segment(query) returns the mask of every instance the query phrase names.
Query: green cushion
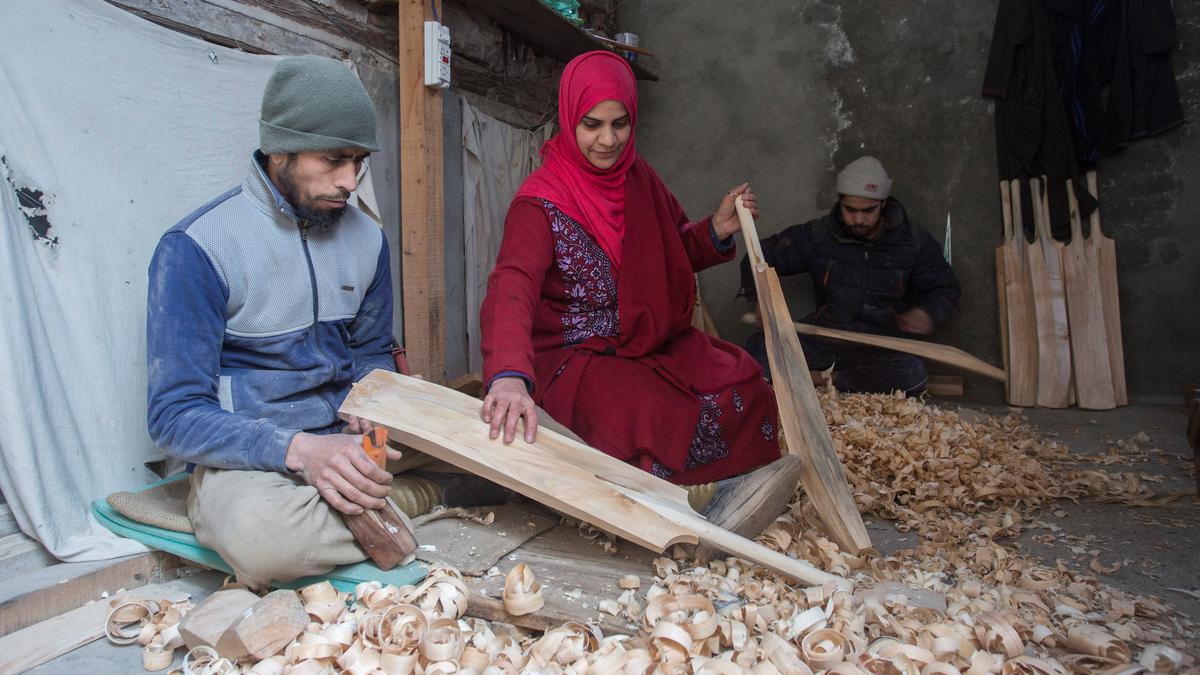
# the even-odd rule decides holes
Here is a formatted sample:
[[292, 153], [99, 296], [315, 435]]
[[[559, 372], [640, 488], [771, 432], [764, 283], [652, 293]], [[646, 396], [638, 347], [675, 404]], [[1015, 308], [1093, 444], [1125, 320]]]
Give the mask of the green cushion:
[[[199, 565], [232, 574], [232, 568], [213, 550], [201, 545], [193, 534], [152, 526], [135, 521], [117, 512], [103, 498], [92, 502], [92, 512], [99, 523], [116, 534], [135, 540], [151, 548], [169, 553]], [[297, 588], [327, 580], [342, 592], [352, 592], [357, 584], [371, 580], [398, 586], [415, 584], [424, 579], [429, 569], [425, 563], [417, 561], [385, 571], [368, 561], [340, 566], [325, 575], [306, 577], [283, 583], [272, 583], [273, 587], [284, 588]], [[187, 473], [180, 473], [154, 484], [145, 486], [142, 490], [149, 489], [169, 482], [187, 479]]]

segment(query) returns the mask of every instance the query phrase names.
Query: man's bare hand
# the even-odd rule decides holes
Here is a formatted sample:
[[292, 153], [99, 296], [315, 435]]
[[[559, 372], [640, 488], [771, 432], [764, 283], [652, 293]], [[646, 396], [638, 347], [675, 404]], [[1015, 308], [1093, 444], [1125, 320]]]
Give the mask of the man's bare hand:
[[345, 433], [363, 435], [369, 432], [373, 429], [374, 425], [368, 420], [354, 416], [349, 416], [347, 420], [347, 425]]
[[503, 429], [504, 443], [511, 443], [516, 436], [517, 426], [521, 416], [525, 421], [524, 440], [529, 443], [535, 442], [538, 418], [537, 408], [529, 394], [524, 380], [519, 377], [503, 377], [493, 382], [483, 402], [481, 418], [490, 424], [489, 437], [493, 439], [498, 438]]
[[906, 333], [924, 336], [928, 336], [933, 334], [935, 327], [933, 319], [929, 313], [918, 307], [913, 307], [900, 314], [896, 315], [896, 323], [900, 330]]
[[[365, 508], [378, 509], [384, 506], [384, 499], [390, 492], [392, 475], [375, 465], [362, 448], [361, 435], [338, 434], [320, 435], [301, 432], [296, 435], [289, 446], [285, 461], [287, 468], [299, 474], [310, 485], [337, 511], [350, 515], [362, 513]], [[398, 452], [389, 449], [389, 456]]]

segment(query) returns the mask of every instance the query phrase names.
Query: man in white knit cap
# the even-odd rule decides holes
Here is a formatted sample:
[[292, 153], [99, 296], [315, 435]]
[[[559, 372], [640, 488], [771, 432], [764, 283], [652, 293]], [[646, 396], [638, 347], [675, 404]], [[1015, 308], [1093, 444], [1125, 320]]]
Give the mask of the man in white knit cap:
[[[959, 283], [932, 236], [909, 221], [901, 204], [890, 195], [892, 180], [878, 159], [866, 155], [848, 164], [837, 176], [838, 201], [826, 216], [793, 226], [761, 241], [765, 260], [781, 276], [809, 272], [812, 276], [817, 311], [804, 318], [805, 322], [838, 329], [899, 337], [927, 336], [954, 313], [960, 297]], [[821, 372], [833, 368], [832, 383], [842, 391], [889, 393], [898, 389], [914, 396], [926, 390], [928, 376], [923, 363], [915, 356], [801, 335], [800, 340], [815, 381], [825, 382]], [[767, 369], [767, 357], [762, 332], [750, 337], [746, 348]], [[742, 260], [742, 294], [754, 301], [754, 287], [748, 260]]]

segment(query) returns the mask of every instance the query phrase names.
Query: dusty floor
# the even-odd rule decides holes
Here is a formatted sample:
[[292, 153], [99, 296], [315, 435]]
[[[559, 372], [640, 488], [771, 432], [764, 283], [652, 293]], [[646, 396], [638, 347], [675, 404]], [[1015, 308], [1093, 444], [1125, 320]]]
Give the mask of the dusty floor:
[[[1200, 501], [1196, 497], [1197, 486], [1193, 451], [1188, 447], [1185, 436], [1187, 418], [1183, 406], [1136, 404], [1108, 411], [1026, 409], [1022, 414], [1044, 434], [1062, 440], [1074, 454], [1098, 458], [1096, 463], [1085, 468], [1106, 468], [1115, 471], [1133, 471], [1159, 495], [1186, 493], [1163, 507], [1135, 508], [1117, 504], [1062, 501], [1043, 511], [1038, 519], [1050, 528], [1029, 528], [1016, 543], [1050, 565], [1061, 559], [1074, 570], [1086, 570], [1094, 557], [1107, 569], [1120, 562], [1118, 570], [1098, 576], [1103, 582], [1126, 591], [1157, 598], [1194, 621], [1200, 622]], [[900, 533], [886, 523], [872, 522], [869, 527], [873, 541], [884, 553], [913, 545], [912, 535]], [[976, 409], [990, 414], [1003, 414], [1009, 409], [998, 401], [957, 399], [941, 399], [932, 402], [943, 407]], [[1133, 445], [1130, 439], [1143, 432], [1151, 440]], [[1106, 455], [1129, 462], [1103, 463]], [[1111, 452], [1118, 441], [1127, 444], [1116, 453]], [[1196, 593], [1191, 596], [1174, 588]]]
[[[1072, 569], [1085, 570], [1095, 557], [1107, 568], [1118, 562], [1121, 568], [1099, 577], [1106, 583], [1127, 591], [1159, 599], [1193, 621], [1200, 622], [1200, 598], [1175, 589], [1200, 593], [1200, 502], [1194, 497], [1196, 486], [1192, 453], [1184, 437], [1186, 418], [1182, 406], [1133, 405], [1109, 412], [1029, 410], [1023, 414], [1044, 433], [1062, 439], [1074, 453], [1096, 457], [1098, 467], [1135, 472], [1159, 494], [1187, 493], [1163, 507], [1132, 508], [1125, 505], [1060, 502], [1043, 511], [1038, 519], [1046, 527], [1032, 527], [1018, 540], [1021, 547], [1051, 565], [1060, 559]], [[91, 673], [98, 675], [142, 672], [140, 648], [117, 647], [100, 640], [32, 670], [37, 673]], [[898, 532], [887, 523], [871, 518], [869, 529], [877, 547], [885, 553], [914, 545], [913, 535]], [[220, 584], [221, 574], [202, 573], [172, 583], [191, 591], [198, 601]], [[952, 408], [968, 408], [990, 413], [1006, 413], [1007, 408], [989, 400], [944, 399], [933, 403]], [[1129, 443], [1140, 432], [1149, 437], [1149, 441]], [[176, 668], [182, 660], [182, 649], [176, 653]], [[1123, 460], [1104, 465], [1104, 457]]]

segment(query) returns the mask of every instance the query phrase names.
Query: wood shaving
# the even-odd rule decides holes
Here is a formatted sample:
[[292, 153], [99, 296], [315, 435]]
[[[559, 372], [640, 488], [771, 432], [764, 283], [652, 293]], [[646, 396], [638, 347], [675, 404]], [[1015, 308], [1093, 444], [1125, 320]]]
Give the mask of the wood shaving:
[[[855, 582], [857, 593], [830, 587], [796, 588], [763, 569], [735, 557], [713, 560], [706, 567], [688, 568], [667, 557], [657, 559], [649, 586], [624, 580], [612, 592], [620, 598], [599, 602], [600, 612], [624, 615], [642, 626], [637, 636], [605, 636], [594, 626], [570, 622], [540, 635], [498, 634], [486, 620], [464, 620], [469, 592], [454, 568], [435, 567], [422, 584], [402, 588], [362, 583], [351, 598], [324, 583], [299, 591], [313, 622], [281, 655], [258, 663], [228, 661], [213, 653], [189, 654], [189, 672], [294, 673], [437, 673], [461, 671], [500, 673], [731, 673], [859, 675], [885, 673], [944, 675], [1187, 672], [1195, 670], [1194, 627], [1164, 604], [1107, 587], [1091, 574], [1111, 574], [1122, 564], [1103, 565], [1097, 557], [1084, 571], [1042, 564], [1004, 542], [1032, 526], [1058, 532], [1035, 516], [1059, 499], [1097, 499], [1135, 505], [1160, 501], [1135, 474], [1083, 469], [1060, 441], [1043, 437], [1014, 414], [965, 416], [899, 396], [844, 395], [827, 388], [821, 393], [832, 436], [863, 514], [889, 520], [914, 540], [913, 547], [885, 556], [874, 550], [848, 555], [824, 536], [810, 504], [801, 491], [787, 513], [758, 538], [765, 545]], [[505, 584], [528, 598], [541, 592], [534, 575], [519, 564], [507, 576]], [[133, 610], [117, 628], [127, 640], [143, 611]], [[1135, 436], [1129, 445], [1151, 442]]]

